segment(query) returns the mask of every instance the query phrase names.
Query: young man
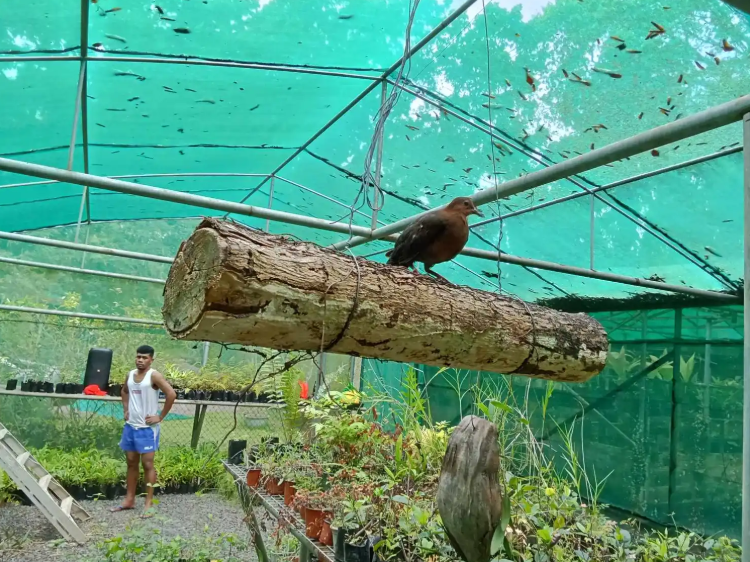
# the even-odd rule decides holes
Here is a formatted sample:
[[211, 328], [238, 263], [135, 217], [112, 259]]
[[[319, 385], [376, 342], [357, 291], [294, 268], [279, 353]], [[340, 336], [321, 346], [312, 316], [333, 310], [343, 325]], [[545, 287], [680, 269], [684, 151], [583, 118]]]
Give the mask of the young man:
[[[134, 510], [136, 490], [139, 478], [139, 464], [143, 465], [145, 482], [154, 485], [156, 481], [156, 472], [154, 468], [154, 456], [159, 444], [160, 423], [168, 414], [176, 398], [176, 393], [161, 373], [151, 368], [154, 357], [154, 349], [146, 344], [137, 348], [136, 361], [136, 369], [129, 372], [121, 392], [125, 423], [120, 444], [121, 449], [127, 454], [127, 492], [123, 503], [112, 511]], [[154, 486], [147, 486], [145, 508], [147, 517], [152, 503]], [[160, 389], [167, 398], [160, 414], [158, 412], [158, 399]]]

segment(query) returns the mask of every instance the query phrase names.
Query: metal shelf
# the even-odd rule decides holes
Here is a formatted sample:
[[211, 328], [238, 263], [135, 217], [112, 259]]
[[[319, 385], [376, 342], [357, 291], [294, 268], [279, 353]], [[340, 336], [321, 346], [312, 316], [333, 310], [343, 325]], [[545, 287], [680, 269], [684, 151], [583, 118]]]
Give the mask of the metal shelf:
[[259, 489], [247, 486], [247, 469], [243, 466], [231, 464], [226, 461], [222, 461], [226, 470], [230, 473], [237, 483], [257, 498], [266, 511], [279, 522], [283, 522], [285, 526], [300, 542], [302, 552], [306, 551], [311, 553], [321, 562], [335, 562], [333, 549], [316, 541], [310, 539], [305, 535], [306, 527], [296, 511], [291, 509], [284, 504], [283, 495], [270, 495]]

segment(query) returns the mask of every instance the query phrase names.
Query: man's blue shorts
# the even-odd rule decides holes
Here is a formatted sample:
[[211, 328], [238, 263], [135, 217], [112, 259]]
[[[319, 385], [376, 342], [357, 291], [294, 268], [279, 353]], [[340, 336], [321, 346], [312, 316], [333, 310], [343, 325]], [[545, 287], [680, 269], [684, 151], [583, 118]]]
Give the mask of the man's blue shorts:
[[136, 452], [140, 454], [152, 453], [159, 449], [159, 425], [143, 428], [136, 428], [126, 423], [124, 427], [120, 443], [120, 447], [123, 451], [130, 452]]

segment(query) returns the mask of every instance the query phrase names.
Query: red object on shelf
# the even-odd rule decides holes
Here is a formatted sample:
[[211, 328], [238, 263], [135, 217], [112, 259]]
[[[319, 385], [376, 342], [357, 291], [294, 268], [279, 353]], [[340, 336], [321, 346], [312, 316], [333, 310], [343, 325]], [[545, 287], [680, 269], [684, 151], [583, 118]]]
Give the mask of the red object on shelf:
[[294, 482], [288, 481], [284, 481], [284, 502], [286, 506], [290, 506], [296, 494], [296, 490]]
[[249, 469], [247, 475], [246, 480], [249, 487], [255, 488], [258, 486], [261, 475], [261, 469]]
[[103, 396], [108, 393], [100, 389], [98, 385], [92, 384], [85, 387], [83, 393], [86, 395], [90, 395]]
[[318, 539], [321, 533], [324, 520], [324, 514], [323, 510], [311, 509], [308, 507], [305, 511], [305, 516], [304, 516], [306, 528], [306, 537], [313, 539]]
[[299, 381], [300, 387], [301, 387], [300, 398], [303, 399], [308, 399], [309, 393], [309, 387], [308, 383], [303, 381]]

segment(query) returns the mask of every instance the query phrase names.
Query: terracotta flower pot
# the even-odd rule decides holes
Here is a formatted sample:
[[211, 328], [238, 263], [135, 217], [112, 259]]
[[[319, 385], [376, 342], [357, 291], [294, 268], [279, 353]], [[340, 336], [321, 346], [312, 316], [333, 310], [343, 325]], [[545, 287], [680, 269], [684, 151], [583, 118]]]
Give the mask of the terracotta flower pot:
[[330, 526], [330, 522], [324, 517], [319, 538], [319, 542], [324, 545], [331, 547], [333, 546], [333, 534]]
[[258, 487], [259, 482], [261, 475], [261, 469], [250, 469], [247, 473], [246, 481], [248, 486], [254, 488]]
[[304, 505], [300, 505], [298, 509], [300, 516], [304, 522], [305, 516], [306, 508]]
[[284, 485], [279, 483], [279, 479], [270, 477], [266, 482], [266, 490], [268, 494], [273, 495], [284, 495]]
[[324, 512], [320, 510], [308, 508], [306, 508], [304, 517], [306, 529], [306, 537], [313, 539], [318, 539], [321, 533], [324, 520]]
[[296, 494], [296, 490], [294, 482], [286, 481], [284, 483], [284, 502], [286, 506], [290, 506]]

